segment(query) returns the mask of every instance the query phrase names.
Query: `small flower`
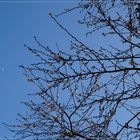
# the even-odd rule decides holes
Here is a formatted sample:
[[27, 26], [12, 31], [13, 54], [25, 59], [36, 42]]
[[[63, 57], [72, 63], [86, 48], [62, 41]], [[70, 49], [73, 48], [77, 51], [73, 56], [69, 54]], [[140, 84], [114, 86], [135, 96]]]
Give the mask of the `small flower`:
[[140, 64], [136, 63], [132, 58], [129, 62], [130, 65], [135, 66], [139, 65]]
[[33, 82], [33, 79], [29, 77], [28, 76], [27, 81], [32, 82]]
[[48, 84], [48, 88], [51, 88], [53, 86], [50, 84]]

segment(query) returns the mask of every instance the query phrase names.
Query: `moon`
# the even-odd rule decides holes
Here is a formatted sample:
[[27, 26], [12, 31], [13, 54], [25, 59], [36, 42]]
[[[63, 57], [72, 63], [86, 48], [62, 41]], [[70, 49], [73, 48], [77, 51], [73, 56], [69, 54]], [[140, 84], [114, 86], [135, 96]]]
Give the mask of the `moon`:
[[1, 67], [1, 70], [2, 72], [6, 70], [5, 69], [4, 67]]

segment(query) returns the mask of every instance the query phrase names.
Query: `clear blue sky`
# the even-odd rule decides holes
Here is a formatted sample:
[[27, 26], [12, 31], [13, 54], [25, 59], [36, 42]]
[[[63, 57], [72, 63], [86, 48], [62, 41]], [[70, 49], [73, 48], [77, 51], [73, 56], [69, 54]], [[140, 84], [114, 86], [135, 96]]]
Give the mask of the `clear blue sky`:
[[[55, 49], [55, 45], [57, 42], [61, 49], [66, 50], [69, 48], [69, 43], [70, 39], [52, 20], [48, 15], [49, 12], [55, 13], [57, 14], [64, 10], [63, 9], [71, 7], [75, 5], [78, 0], [34, 0], [27, 0], [19, 1], [21, 0], [16, 1], [12, 0], [8, 1], [0, 0], [0, 89], [0, 140], [6, 136], [10, 138], [11, 134], [1, 123], [5, 122], [6, 123], [15, 123], [17, 113], [24, 113], [27, 109], [19, 102], [21, 101], [30, 100], [27, 94], [32, 92], [37, 89], [35, 89], [32, 84], [28, 83], [25, 78], [22, 74], [23, 72], [18, 66], [22, 64], [24, 65], [28, 65], [35, 61], [35, 58], [28, 52], [24, 46], [24, 44], [34, 47], [34, 43], [33, 36], [37, 36], [38, 39], [44, 44], [49, 45], [50, 48]], [[93, 36], [89, 36], [87, 39], [84, 34], [85, 28], [77, 23], [78, 18], [80, 19], [78, 12], [76, 11], [70, 14], [67, 14], [59, 18], [59, 19], [64, 25], [66, 27], [75, 35], [83, 41], [87, 43], [88, 41], [88, 45], [95, 48], [94, 44], [101, 43], [105, 45], [109, 44], [109, 41], [103, 42], [97, 33], [93, 40]], [[114, 43], [116, 42], [114, 37]]]
[[[47, 12], [58, 13], [64, 9], [64, 8], [72, 6], [75, 3], [71, 2], [62, 1], [58, 2], [52, 0], [50, 1], [43, 1], [39, 3], [37, 0], [33, 2], [29, 0], [23, 1], [2, 1], [0, 0], [0, 139], [2, 139], [4, 136], [11, 137], [11, 134], [1, 123], [5, 122], [8, 123], [14, 123], [18, 112], [23, 113], [27, 110], [20, 102], [21, 101], [29, 100], [28, 99], [27, 93], [34, 91], [33, 86], [28, 83], [22, 73], [23, 72], [18, 66], [22, 64], [24, 65], [28, 65], [34, 61], [34, 57], [27, 51], [23, 45], [25, 44], [29, 45], [33, 47], [34, 42], [33, 37], [35, 34], [41, 42], [47, 44], [51, 47], [55, 47], [55, 42], [59, 43], [62, 47], [68, 43], [69, 38], [65, 36], [64, 32], [60, 30], [57, 26], [49, 17]], [[65, 23], [66, 25], [71, 22], [71, 18], [65, 15]], [[74, 27], [70, 30], [74, 31]]]

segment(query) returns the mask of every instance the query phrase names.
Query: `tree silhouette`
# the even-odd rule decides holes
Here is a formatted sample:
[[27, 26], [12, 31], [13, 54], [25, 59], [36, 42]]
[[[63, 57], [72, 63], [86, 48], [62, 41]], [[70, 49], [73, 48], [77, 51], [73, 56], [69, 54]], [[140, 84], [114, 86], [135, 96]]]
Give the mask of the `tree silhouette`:
[[[29, 108], [29, 112], [25, 115], [18, 114], [19, 125], [6, 125], [15, 133], [16, 137], [21, 138], [48, 139], [76, 139], [99, 140], [122, 140], [140, 139], [140, 106], [139, 102], [140, 96], [140, 61], [139, 63], [140, 55], [139, 51], [140, 47], [139, 41], [140, 39], [140, 5], [139, 0], [82, 0], [74, 7], [65, 10], [61, 13], [55, 16], [49, 12], [49, 15], [56, 24], [70, 36], [72, 40], [70, 44], [72, 50], [68, 52], [59, 49], [56, 51], [48, 47], [41, 44], [39, 40], [35, 37], [34, 38], [39, 48], [32, 48], [25, 45], [32, 54], [33, 54], [40, 59], [29, 67], [21, 66], [28, 81], [33, 83], [40, 89], [32, 96], [37, 96], [39, 101], [22, 102]], [[81, 19], [77, 22], [82, 26], [87, 27], [86, 37], [100, 33], [99, 38], [104, 38], [105, 45], [93, 47], [87, 45], [76, 37], [59, 22], [58, 17], [70, 13], [75, 10], [82, 14]], [[106, 40], [112, 42], [106, 47]], [[115, 38], [117, 42], [114, 43], [113, 38]]]

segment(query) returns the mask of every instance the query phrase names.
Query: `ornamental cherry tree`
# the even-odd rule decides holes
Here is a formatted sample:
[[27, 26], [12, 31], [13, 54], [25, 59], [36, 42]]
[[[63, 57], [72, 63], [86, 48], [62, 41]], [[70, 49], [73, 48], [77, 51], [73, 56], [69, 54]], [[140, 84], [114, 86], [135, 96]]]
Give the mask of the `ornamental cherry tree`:
[[[138, 140], [140, 137], [140, 62], [140, 0], [81, 0], [76, 6], [70, 7], [58, 14], [49, 13], [50, 18], [59, 26], [71, 39], [69, 46], [69, 51], [64, 51], [61, 49], [54, 50], [40, 42], [37, 37], [33, 37], [36, 43], [36, 47], [30, 47], [26, 45], [27, 49], [39, 60], [28, 66], [20, 66], [24, 71], [27, 80], [37, 86], [38, 91], [30, 95], [38, 98], [38, 102], [33, 100], [26, 102], [22, 102], [28, 107], [28, 113], [25, 115], [18, 114], [18, 119], [19, 123], [14, 125], [6, 125], [10, 130], [14, 132], [16, 138], [53, 139], [68, 139], [107, 140]], [[84, 43], [84, 41], [75, 36], [59, 21], [59, 17], [64, 16], [64, 17], [68, 14], [72, 14], [73, 11], [79, 13], [79, 18], [77, 20], [80, 26], [86, 29], [85, 37], [89, 38], [90, 43], [91, 36], [95, 36], [101, 40], [92, 45], [89, 43]]]

